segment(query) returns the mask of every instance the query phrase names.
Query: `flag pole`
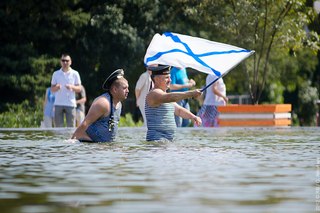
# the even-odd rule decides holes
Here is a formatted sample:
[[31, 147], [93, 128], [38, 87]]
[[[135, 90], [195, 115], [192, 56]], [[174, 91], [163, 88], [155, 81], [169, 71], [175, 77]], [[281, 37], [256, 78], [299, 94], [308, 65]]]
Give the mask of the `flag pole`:
[[205, 86], [205, 87], [200, 90], [202, 92], [203, 92], [209, 87], [221, 78], [222, 77], [219, 77], [217, 78], [209, 84]]
[[[241, 61], [239, 62], [233, 66], [227, 71], [222, 75], [218, 77], [213, 81], [209, 84], [205, 86], [205, 87], [200, 90], [202, 92], [204, 91], [213, 84], [228, 73], [230, 71], [240, 63]], [[246, 56], [242, 61], [249, 57], [250, 56], [256, 52], [253, 50], [252, 50], [249, 55]]]

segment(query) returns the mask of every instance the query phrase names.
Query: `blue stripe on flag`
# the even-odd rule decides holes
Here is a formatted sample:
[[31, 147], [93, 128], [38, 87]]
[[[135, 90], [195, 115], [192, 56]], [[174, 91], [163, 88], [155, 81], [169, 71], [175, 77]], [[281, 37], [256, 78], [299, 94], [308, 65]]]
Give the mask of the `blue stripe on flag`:
[[203, 61], [195, 54], [193, 52], [189, 46], [185, 43], [181, 41], [179, 37], [169, 32], [165, 32], [164, 35], [168, 37], [171, 37], [172, 40], [177, 43], [180, 43], [186, 48], [187, 52], [183, 52], [192, 57], [203, 66], [208, 68], [212, 70], [215, 75], [219, 77], [221, 74], [220, 72], [214, 69], [208, 65]]
[[175, 52], [179, 52], [186, 53], [186, 54], [188, 53], [179, 49], [174, 49], [167, 51], [163, 52], [159, 52], [153, 56], [152, 57], [148, 57], [146, 60], [146, 63], [152, 61], [153, 61], [161, 57], [162, 55]]
[[193, 52], [191, 49], [186, 43], [182, 42], [178, 36], [174, 35], [173, 34], [169, 32], [165, 32], [164, 35], [168, 37], [171, 37], [173, 41], [177, 43], [181, 43], [186, 48], [187, 52], [186, 54], [192, 57], [203, 66], [209, 68], [214, 72], [217, 77], [221, 76], [221, 73], [218, 71], [214, 69], [208, 65], [203, 61], [195, 54]]
[[246, 53], [251, 51], [247, 50], [230, 50], [228, 51], [214, 52], [210, 52], [196, 55], [200, 57], [201, 57], [213, 55], [229, 54], [236, 53], [241, 53], [245, 52]]
[[167, 51], [163, 52], [159, 52], [153, 56], [146, 59], [146, 63], [156, 60], [162, 56], [163, 55], [175, 52], [180, 52], [188, 55], [192, 57], [195, 61], [199, 62], [202, 66], [206, 67], [212, 70], [215, 75], [219, 77], [221, 76], [221, 73], [208, 65], [203, 61], [199, 58], [202, 57], [213, 55], [228, 54], [234, 53], [251, 52], [248, 50], [233, 50], [217, 52], [209, 52], [201, 54], [194, 54], [190, 47], [185, 43], [181, 41], [179, 37], [177, 35], [173, 35], [173, 34], [169, 32], [165, 32], [164, 35], [171, 38], [174, 42], [179, 43], [180, 43], [185, 47], [187, 51], [185, 51], [178, 49], [174, 49]]

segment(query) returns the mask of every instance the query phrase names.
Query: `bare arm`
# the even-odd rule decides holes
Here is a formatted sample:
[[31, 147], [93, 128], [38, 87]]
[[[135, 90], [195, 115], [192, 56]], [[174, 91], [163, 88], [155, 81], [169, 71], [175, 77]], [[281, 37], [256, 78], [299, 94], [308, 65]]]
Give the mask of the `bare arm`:
[[196, 85], [195, 81], [192, 79], [191, 78], [187, 84], [171, 84], [170, 87], [171, 90], [178, 90], [186, 88], [190, 88]]
[[81, 92], [82, 87], [83, 86], [79, 85], [66, 84], [66, 88], [77, 93]]
[[190, 119], [198, 126], [200, 126], [202, 122], [200, 117], [197, 116], [193, 114], [193, 113], [186, 109], [176, 103], [174, 103], [175, 107], [175, 115], [181, 117], [185, 119]]
[[90, 124], [91, 124], [99, 119], [100, 117], [108, 115], [110, 112], [110, 105], [109, 101], [105, 98], [104, 97], [100, 97], [92, 104], [89, 110], [87, 115], [84, 120], [76, 130], [72, 136], [72, 139], [87, 139], [91, 140], [89, 136], [86, 133], [86, 131]]
[[163, 103], [177, 102], [178, 101], [189, 98], [196, 97], [200, 96], [202, 94], [200, 90], [199, 89], [183, 92], [179, 92], [167, 93], [159, 89], [155, 89], [147, 95], [147, 102], [149, 106], [154, 107], [158, 106]]
[[87, 100], [86, 97], [84, 97], [76, 101], [77, 104], [84, 104], [86, 101]]
[[178, 90], [186, 88], [191, 88], [192, 87], [191, 84], [187, 83], [189, 84], [171, 84], [170, 87], [171, 90]]
[[223, 98], [226, 104], [228, 102], [228, 98], [221, 93], [217, 88], [217, 83], [216, 85], [217, 82], [213, 84], [212, 88], [212, 92], [216, 95]]
[[61, 89], [61, 84], [54, 84], [56, 85], [51, 85], [51, 90], [52, 92], [56, 92]]

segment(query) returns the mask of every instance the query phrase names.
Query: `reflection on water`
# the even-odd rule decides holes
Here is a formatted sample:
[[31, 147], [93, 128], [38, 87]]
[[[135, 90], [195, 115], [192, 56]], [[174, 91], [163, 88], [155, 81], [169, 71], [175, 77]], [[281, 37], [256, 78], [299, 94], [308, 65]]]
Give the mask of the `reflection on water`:
[[174, 143], [149, 143], [144, 141], [146, 129], [142, 128], [120, 128], [117, 142], [98, 144], [80, 143], [68, 139], [75, 129], [54, 129], [50, 130], [28, 129], [0, 129], [0, 202], [1, 212], [154, 212], [314, 212], [316, 208], [317, 196], [316, 192], [319, 169], [316, 162], [320, 163], [319, 148], [320, 134], [319, 128], [178, 128], [177, 139]]

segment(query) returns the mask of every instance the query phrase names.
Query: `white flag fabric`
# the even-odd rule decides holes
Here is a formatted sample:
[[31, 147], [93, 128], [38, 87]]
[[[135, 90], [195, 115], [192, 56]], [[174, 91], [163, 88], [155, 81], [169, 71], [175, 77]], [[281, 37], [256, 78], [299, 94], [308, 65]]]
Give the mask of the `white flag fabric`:
[[215, 42], [200, 38], [169, 32], [167, 32], [162, 35], [155, 34], [147, 50], [144, 58], [144, 62], [146, 66], [154, 64], [160, 64], [173, 66], [183, 68], [191, 68], [209, 74], [215, 74], [218, 78], [221, 77], [242, 61], [255, 52], [253, 51], [222, 43]]

